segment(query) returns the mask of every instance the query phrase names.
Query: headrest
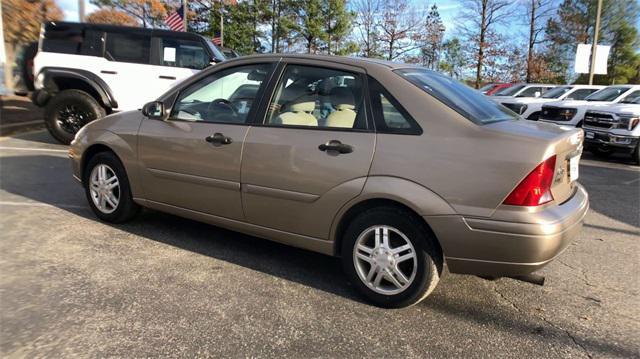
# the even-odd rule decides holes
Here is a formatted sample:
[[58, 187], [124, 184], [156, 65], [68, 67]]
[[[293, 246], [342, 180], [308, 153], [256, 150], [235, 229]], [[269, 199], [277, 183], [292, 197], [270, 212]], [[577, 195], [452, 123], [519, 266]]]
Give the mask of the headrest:
[[352, 92], [349, 88], [345, 87], [336, 87], [331, 90], [331, 101], [334, 107], [338, 110], [351, 109], [355, 109], [355, 102], [354, 97]]
[[303, 112], [310, 113], [315, 110], [315, 105], [316, 107], [315, 101], [303, 100], [302, 100], [295, 103], [289, 105], [289, 110], [292, 112]]

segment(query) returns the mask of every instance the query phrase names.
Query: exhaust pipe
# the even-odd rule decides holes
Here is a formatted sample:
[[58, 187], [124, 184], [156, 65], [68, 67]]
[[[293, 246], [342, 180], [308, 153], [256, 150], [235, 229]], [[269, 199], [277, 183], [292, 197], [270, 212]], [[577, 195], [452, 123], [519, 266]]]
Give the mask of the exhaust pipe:
[[528, 274], [526, 275], [518, 276], [510, 277], [510, 278], [521, 281], [541, 286], [543, 286], [545, 281], [545, 277], [541, 275], [535, 274]]
[[[509, 277], [505, 277], [512, 279], [533, 284], [541, 286], [543, 286], [545, 281], [545, 277], [541, 275], [535, 274], [527, 274], [525, 275]], [[494, 281], [500, 278], [501, 277], [499, 277], [477, 276], [479, 277], [486, 280], [490, 281]]]

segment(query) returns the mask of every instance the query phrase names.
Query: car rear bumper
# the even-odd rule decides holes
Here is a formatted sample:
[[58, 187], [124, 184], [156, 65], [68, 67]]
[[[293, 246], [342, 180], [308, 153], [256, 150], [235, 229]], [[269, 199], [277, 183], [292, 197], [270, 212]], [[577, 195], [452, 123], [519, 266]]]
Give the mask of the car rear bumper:
[[588, 195], [581, 185], [576, 184], [576, 191], [570, 199], [560, 205], [552, 206], [540, 212], [533, 214], [528, 222], [513, 222], [455, 216], [441, 216], [425, 217], [442, 245], [449, 271], [453, 273], [469, 274], [492, 277], [515, 276], [529, 274], [545, 266], [562, 252], [580, 232], [583, 220], [589, 208]]

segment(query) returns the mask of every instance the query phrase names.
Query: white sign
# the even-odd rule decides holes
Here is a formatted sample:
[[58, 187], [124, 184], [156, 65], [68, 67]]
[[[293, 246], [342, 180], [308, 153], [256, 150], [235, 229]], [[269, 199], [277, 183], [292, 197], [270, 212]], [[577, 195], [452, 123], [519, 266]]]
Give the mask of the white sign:
[[[589, 73], [590, 69], [591, 49], [593, 45], [585, 44], [578, 44], [576, 52], [574, 71], [576, 73]], [[594, 74], [607, 74], [607, 61], [610, 49], [610, 46], [602, 45], [597, 45]]]
[[166, 47], [164, 48], [163, 57], [163, 61], [166, 62], [175, 62], [176, 56], [176, 48]]

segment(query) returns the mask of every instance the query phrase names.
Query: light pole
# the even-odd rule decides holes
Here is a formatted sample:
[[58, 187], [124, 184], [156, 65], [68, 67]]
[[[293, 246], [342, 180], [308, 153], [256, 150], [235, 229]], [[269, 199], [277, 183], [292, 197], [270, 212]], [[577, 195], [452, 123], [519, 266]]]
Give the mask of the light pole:
[[79, 18], [79, 22], [84, 22], [85, 20], [85, 0], [78, 0], [78, 8]]
[[602, 0], [598, 0], [597, 6], [596, 21], [594, 32], [591, 59], [589, 77], [589, 85], [593, 85], [593, 80], [595, 68], [596, 55], [597, 47], [598, 37], [600, 26], [600, 19], [602, 4]]

